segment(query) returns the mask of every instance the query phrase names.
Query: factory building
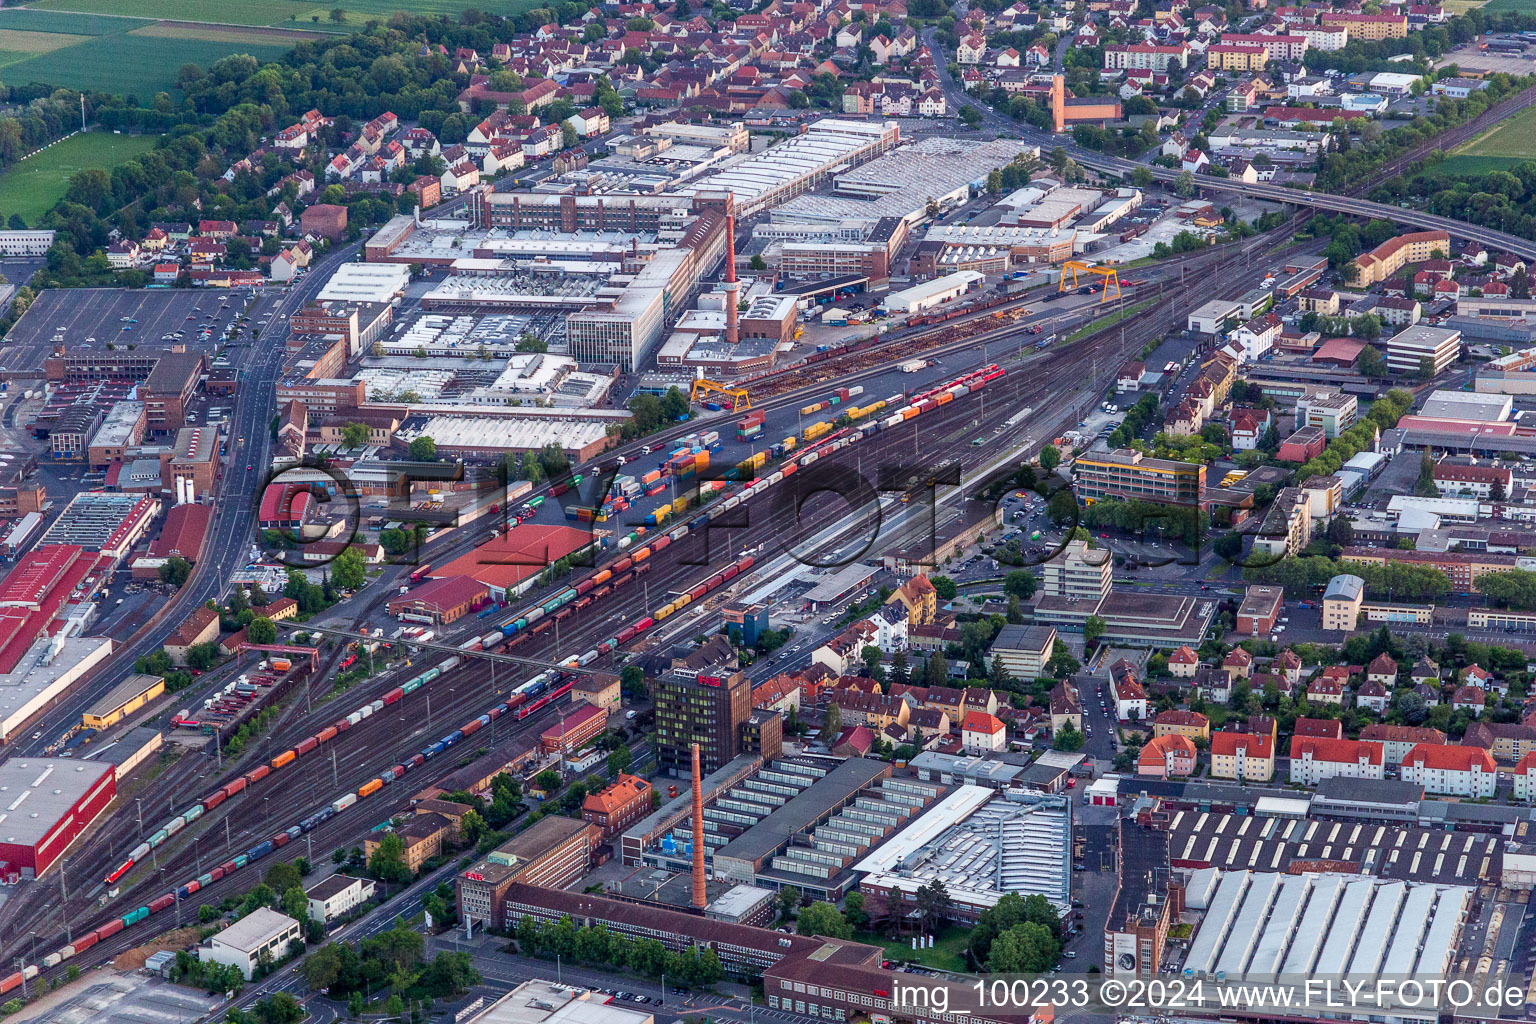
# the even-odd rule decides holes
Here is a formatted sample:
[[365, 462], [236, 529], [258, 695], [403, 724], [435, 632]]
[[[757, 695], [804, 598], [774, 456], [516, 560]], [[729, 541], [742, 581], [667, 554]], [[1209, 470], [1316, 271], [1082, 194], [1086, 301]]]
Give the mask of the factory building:
[[0, 791], [6, 798], [6, 811], [0, 819], [0, 876], [9, 881], [43, 876], [79, 835], [90, 827], [116, 796], [116, 774], [112, 764], [62, 759], [13, 757], [0, 763]]

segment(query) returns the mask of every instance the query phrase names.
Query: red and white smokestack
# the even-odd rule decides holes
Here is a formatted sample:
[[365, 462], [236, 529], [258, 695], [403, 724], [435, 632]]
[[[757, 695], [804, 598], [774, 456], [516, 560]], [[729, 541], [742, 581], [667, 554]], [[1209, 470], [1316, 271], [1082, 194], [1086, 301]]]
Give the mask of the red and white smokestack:
[[727, 306], [726, 317], [726, 341], [733, 346], [738, 343], [738, 295], [739, 285], [736, 272], [734, 239], [735, 231], [735, 222], [734, 215], [729, 215], [727, 219], [728, 232], [725, 286]]
[[695, 908], [704, 909], [707, 903], [704, 848], [704, 832], [702, 820], [702, 793], [700, 747], [696, 742], [692, 747], [692, 872], [692, 903]]

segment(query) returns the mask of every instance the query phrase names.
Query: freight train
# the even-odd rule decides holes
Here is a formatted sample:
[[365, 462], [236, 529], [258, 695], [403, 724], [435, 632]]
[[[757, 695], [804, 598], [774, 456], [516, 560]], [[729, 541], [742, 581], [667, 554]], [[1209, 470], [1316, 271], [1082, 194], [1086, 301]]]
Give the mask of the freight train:
[[[389, 785], [503, 715], [523, 719], [570, 692], [576, 680], [563, 669], [583, 668], [754, 567], [755, 557], [748, 555], [716, 572], [680, 596], [633, 621], [586, 653], [565, 659], [560, 668], [543, 671], [515, 689], [509, 699], [287, 829], [282, 830], [229, 861], [181, 885], [47, 955], [42, 967], [53, 967], [113, 935], [263, 857]], [[816, 434], [819, 443], [799, 448], [779, 469], [752, 482], [703, 513], [644, 544], [647, 528], [638, 527], [619, 541], [618, 548], [629, 552], [593, 575], [545, 599], [492, 632], [459, 645], [465, 651], [515, 645], [574, 603], [593, 595], [604, 595], [649, 570], [648, 558], [800, 470], [849, 445], [983, 387], [1004, 375], [1001, 368], [993, 364], [904, 399], [895, 396], [864, 411], [869, 421], [858, 427]], [[162, 826], [104, 879], [110, 886], [181, 829], [255, 783], [334, 740], [336, 736], [458, 666], [462, 660], [456, 654], [225, 785]], [[0, 995], [16, 988], [38, 973], [36, 964], [0, 979]], [[766, 455], [750, 461], [752, 473], [763, 466]], [[884, 419], [872, 418], [877, 411], [891, 411]]]

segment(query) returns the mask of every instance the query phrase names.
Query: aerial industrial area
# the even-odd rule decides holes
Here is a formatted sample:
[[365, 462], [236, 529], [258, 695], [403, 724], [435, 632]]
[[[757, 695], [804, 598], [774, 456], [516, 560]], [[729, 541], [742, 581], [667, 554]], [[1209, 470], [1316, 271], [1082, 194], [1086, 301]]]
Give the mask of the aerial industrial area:
[[[1536, 412], [1536, 12], [1519, 2], [1242, 2], [837, 0], [414, 6], [211, 16], [47, 0], [0, 16], [0, 1015], [15, 1021], [490, 1024], [954, 1024], [1336, 1021], [1439, 1024], [1536, 1016]], [[144, 95], [14, 81], [6, 70], [72, 24], [82, 39], [119, 31], [107, 16], [139, 18], [153, 39], [197, 41], [170, 90]], [[55, 145], [120, 153], [64, 172], [43, 202], [14, 199]]]

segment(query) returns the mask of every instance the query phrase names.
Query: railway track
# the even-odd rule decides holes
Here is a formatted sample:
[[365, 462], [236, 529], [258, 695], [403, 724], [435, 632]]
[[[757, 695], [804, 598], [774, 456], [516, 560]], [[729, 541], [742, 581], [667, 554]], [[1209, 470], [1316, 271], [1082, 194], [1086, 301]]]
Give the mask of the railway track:
[[[246, 842], [299, 818], [372, 777], [435, 732], [479, 716], [523, 677], [475, 662], [438, 682], [417, 702], [340, 735], [325, 757], [305, 758], [271, 778], [269, 784], [204, 816], [195, 830], [147, 871], [136, 870], [122, 879], [123, 895], [104, 909], [95, 904], [100, 885], [85, 885], [54, 900], [36, 886], [8, 918], [4, 940], [10, 956], [26, 953], [30, 941], [42, 950], [71, 932], [97, 925], [228, 856]], [[1196, 285], [1164, 282], [1138, 296], [1159, 298], [1158, 307], [1071, 347], [1060, 347], [1026, 359], [1027, 373], [1010, 373], [991, 391], [990, 414], [978, 411], [974, 400], [953, 402], [921, 425], [901, 424], [842, 454], [841, 463], [865, 463], [898, 453], [910, 464], [909, 451], [933, 462], [976, 463], [980, 452], [970, 441], [1043, 396], [1067, 389], [1072, 398], [1052, 405], [1055, 421], [1043, 424], [1036, 446], [1076, 420], [1097, 398], [1094, 376], [1110, 373], [1130, 353], [1177, 324], [1177, 314], [1196, 301]], [[562, 629], [533, 636], [517, 653], [558, 662], [612, 634], [631, 612], [611, 601], [578, 611]], [[711, 571], [711, 530], [678, 543], [656, 558], [640, 592], [648, 607]], [[769, 493], [751, 505], [768, 537], [817, 530], [849, 515], [841, 502], [812, 502], [804, 517]], [[146, 788], [147, 801], [191, 799], [219, 781], [213, 763], [185, 760]], [[336, 716], [336, 707], [299, 713], [297, 694], [280, 724], [242, 761], [241, 771], [283, 749], [293, 738]], [[410, 794], [459, 766], [446, 759], [368, 803], [367, 819], [383, 819], [408, 805]], [[318, 857], [358, 837], [364, 817], [361, 813], [336, 815], [300, 841]], [[69, 861], [70, 876], [99, 880], [121, 854], [125, 841], [87, 843]], [[107, 959], [164, 927], [159, 921], [153, 929], [115, 935], [72, 962], [83, 966]], [[204, 888], [176, 913], [187, 913], [191, 903], [214, 902], [254, 884], [255, 875], [236, 873]], [[348, 692], [362, 698], [398, 685], [402, 672], [390, 672]], [[547, 708], [523, 722], [507, 725], [518, 735], [541, 730], [555, 719]], [[133, 810], [124, 805], [96, 833], [128, 825]], [[1002, 338], [973, 337], [949, 348], [958, 353]], [[1250, 264], [1262, 238], [1243, 245], [1242, 258]], [[1224, 291], [1236, 293], [1247, 287], [1238, 276]], [[492, 745], [505, 740], [504, 730], [485, 736]], [[1210, 297], [1202, 279], [1199, 298]], [[1083, 374], [1085, 361], [1098, 373]], [[736, 550], [734, 538], [723, 550]]]

